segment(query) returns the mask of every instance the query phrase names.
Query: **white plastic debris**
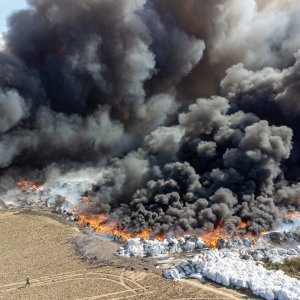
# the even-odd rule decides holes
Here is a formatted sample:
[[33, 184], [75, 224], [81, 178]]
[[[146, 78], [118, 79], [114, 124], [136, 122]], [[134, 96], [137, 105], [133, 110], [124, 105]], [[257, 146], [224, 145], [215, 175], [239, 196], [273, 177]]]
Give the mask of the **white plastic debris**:
[[196, 249], [196, 243], [191, 241], [188, 241], [188, 240], [182, 245], [182, 249], [186, 252], [190, 252]]
[[278, 249], [277, 250], [279, 255], [283, 256], [283, 255], [287, 254], [288, 251], [286, 249], [280, 248]]
[[151, 256], [151, 257], [159, 255], [167, 252], [165, 244], [160, 242], [157, 240], [148, 240], [143, 242], [143, 249], [146, 256]]
[[189, 278], [198, 280], [199, 282], [204, 283], [205, 281], [205, 280], [202, 274], [200, 273], [194, 273], [196, 274], [191, 274]]
[[164, 276], [166, 279], [179, 280], [181, 279], [181, 277], [178, 270], [175, 268], [167, 270], [164, 272]]
[[260, 253], [256, 253], [254, 257], [255, 260], [258, 261], [263, 261], [261, 260], [265, 257], [264, 256], [263, 254], [259, 252]]
[[124, 248], [124, 255], [129, 257], [130, 256], [139, 257], [143, 257], [144, 255], [144, 246], [140, 239], [129, 239], [126, 243], [125, 247]]
[[171, 254], [185, 252], [190, 252], [199, 249], [200, 250], [208, 247], [201, 239], [196, 239], [191, 236], [186, 236], [179, 239], [171, 238], [166, 239], [162, 241], [155, 240], [137, 239], [130, 239], [125, 243], [124, 247], [124, 251], [122, 250], [118, 251], [119, 254], [128, 257], [133, 256], [137, 257], [146, 256], [158, 256], [167, 254]]
[[120, 247], [117, 251], [118, 254], [122, 256], [126, 255], [125, 254], [125, 251], [123, 247]]
[[[261, 264], [257, 264], [255, 260], [244, 260], [240, 258], [239, 253], [227, 249], [223, 251], [211, 250], [202, 252], [192, 260], [184, 261], [178, 264], [175, 268], [178, 272], [175, 272], [173, 267], [172, 272], [177, 275], [176, 280], [178, 280], [178, 273], [181, 279], [188, 278], [197, 278], [199, 274], [225, 286], [231, 285], [237, 288], [251, 289], [254, 294], [268, 300], [279, 299], [285, 300], [288, 299], [300, 299], [300, 281], [286, 275], [281, 271], [270, 271], [264, 268]], [[165, 274], [169, 274], [166, 270]]]
[[167, 246], [169, 250], [169, 253], [173, 254], [176, 253], [180, 253], [182, 251], [180, 246], [178, 240], [174, 238], [169, 238], [165, 241], [167, 242]]
[[197, 238], [196, 243], [196, 244], [199, 249], [203, 249], [208, 247], [207, 246], [205, 242], [200, 238]]

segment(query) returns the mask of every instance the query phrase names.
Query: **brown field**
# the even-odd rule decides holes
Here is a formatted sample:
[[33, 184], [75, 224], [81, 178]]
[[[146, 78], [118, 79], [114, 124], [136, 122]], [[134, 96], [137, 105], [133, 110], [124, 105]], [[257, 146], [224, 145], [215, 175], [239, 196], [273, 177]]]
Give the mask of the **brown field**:
[[[76, 256], [75, 249], [72, 240], [81, 234], [80, 230], [75, 226], [59, 220], [50, 215], [23, 211], [0, 212], [0, 299], [79, 299], [83, 300], [110, 299], [234, 299], [241, 299], [246, 297], [233, 291], [207, 284], [203, 285], [195, 281], [177, 282], [166, 281], [159, 275], [152, 272], [137, 272], [110, 266], [96, 268]], [[25, 287], [26, 276], [30, 276], [31, 284]]]

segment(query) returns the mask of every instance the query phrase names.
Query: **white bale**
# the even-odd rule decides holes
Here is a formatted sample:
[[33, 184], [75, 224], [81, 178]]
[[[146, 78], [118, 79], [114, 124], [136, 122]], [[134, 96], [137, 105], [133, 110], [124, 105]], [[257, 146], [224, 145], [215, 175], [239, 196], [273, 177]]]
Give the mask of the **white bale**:
[[297, 255], [297, 250], [295, 249], [289, 249], [287, 254], [290, 255]]
[[257, 261], [261, 261], [264, 257], [265, 256], [261, 253], [257, 253], [254, 255], [254, 259]]
[[283, 256], [283, 255], [287, 254], [288, 251], [286, 249], [280, 248], [278, 249], [277, 250], [279, 255]]
[[122, 256], [126, 255], [125, 254], [125, 249], [122, 247], [120, 247], [117, 251], [118, 254]]
[[287, 299], [286, 294], [285, 292], [281, 291], [279, 291], [278, 294], [278, 300], [283, 300]]
[[195, 243], [191, 241], [186, 241], [182, 246], [181, 244], [181, 248], [186, 252], [189, 252], [194, 251], [196, 247], [196, 243]]
[[248, 237], [244, 237], [242, 241], [245, 246], [250, 248], [251, 247], [253, 246], [253, 241]]
[[228, 275], [226, 275], [222, 277], [222, 285], [223, 285], [228, 287], [231, 283], [230, 279]]
[[180, 275], [177, 269], [175, 268], [170, 269], [165, 271], [164, 272], [163, 274], [166, 279], [179, 280], [181, 279]]
[[194, 273], [196, 274], [191, 274], [189, 278], [198, 280], [198, 281], [202, 283], [206, 281], [205, 280], [202, 274], [200, 273]]
[[269, 263], [274, 264], [272, 265], [277, 264], [283, 263], [283, 261], [282, 257], [275, 256], [273, 257], [269, 257]]
[[167, 240], [169, 245], [168, 248], [169, 248], [169, 252], [172, 253], [178, 253], [182, 252], [181, 248], [177, 239], [173, 238], [168, 238]]
[[143, 244], [140, 239], [129, 239], [126, 243], [124, 249], [125, 247], [125, 254], [126, 256], [143, 257], [144, 255], [144, 249]]
[[224, 277], [220, 274], [218, 273], [217, 272], [215, 281], [220, 284], [222, 284], [223, 278]]
[[184, 237], [180, 237], [178, 240], [179, 244], [182, 245], [184, 244], [186, 240], [185, 239]]
[[143, 242], [144, 251], [145, 255], [153, 257], [153, 256], [157, 256], [163, 253], [165, 253], [167, 252], [166, 248], [163, 244], [163, 243], [157, 240], [147, 240]]
[[300, 284], [299, 280], [291, 278], [283, 273], [282, 271], [267, 271], [262, 265], [258, 265], [254, 260], [242, 260], [237, 252], [231, 251], [233, 254], [228, 255], [228, 250], [215, 251], [213, 250], [202, 252], [191, 261], [186, 261], [181, 265], [185, 273], [190, 273], [192, 268], [194, 273], [191, 274], [187, 277], [191, 277], [195, 274], [201, 274], [206, 277], [225, 286], [232, 285], [237, 288], [250, 288], [253, 292], [255, 294], [266, 299], [282, 299], [286, 300], [291, 299], [300, 299]]
[[184, 269], [184, 273], [188, 276], [189, 276], [194, 273], [193, 266], [192, 266], [188, 264], [186, 265], [185, 265], [183, 269]]
[[198, 237], [196, 241], [196, 246], [200, 249], [208, 248], [206, 244], [202, 239]]
[[236, 286], [239, 288], [248, 288], [248, 284], [246, 280], [242, 279], [238, 279], [237, 281], [236, 279]]
[[168, 247], [169, 245], [168, 239], [167, 241], [166, 239], [161, 242], [164, 247]]

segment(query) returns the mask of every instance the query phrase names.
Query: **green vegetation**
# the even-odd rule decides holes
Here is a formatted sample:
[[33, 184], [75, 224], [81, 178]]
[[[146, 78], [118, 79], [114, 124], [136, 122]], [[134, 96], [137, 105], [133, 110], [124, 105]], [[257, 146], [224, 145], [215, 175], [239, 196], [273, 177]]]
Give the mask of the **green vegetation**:
[[285, 263], [281, 264], [278, 263], [273, 265], [269, 264], [265, 264], [265, 267], [270, 270], [280, 270], [284, 271], [287, 275], [300, 279], [300, 257], [286, 261]]

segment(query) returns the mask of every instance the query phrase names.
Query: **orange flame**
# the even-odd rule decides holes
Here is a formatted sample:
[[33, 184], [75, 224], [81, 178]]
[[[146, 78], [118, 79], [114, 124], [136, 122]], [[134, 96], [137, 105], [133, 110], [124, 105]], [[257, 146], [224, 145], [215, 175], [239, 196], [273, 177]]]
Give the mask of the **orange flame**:
[[[107, 217], [103, 214], [97, 216], [92, 216], [88, 218], [83, 215], [79, 215], [78, 219], [82, 225], [91, 227], [98, 233], [104, 235], [114, 235], [126, 241], [131, 238], [141, 238], [148, 239], [154, 236], [157, 240], [162, 241], [166, 239], [168, 235], [167, 234], [157, 235], [155, 236], [151, 235], [152, 231], [152, 228], [148, 228], [148, 229], [136, 235], [117, 229], [117, 224], [113, 222], [107, 220]], [[224, 224], [221, 224], [211, 232], [206, 233], [204, 234], [196, 235], [196, 237], [200, 237], [207, 245], [210, 248], [216, 249], [221, 238], [222, 239], [227, 240], [231, 237], [243, 238], [246, 237], [252, 240], [255, 245], [257, 238], [257, 236], [250, 232], [244, 233], [247, 229], [248, 225], [247, 221], [243, 221], [235, 228], [241, 231], [241, 234], [237, 234], [229, 233], [224, 230]], [[82, 209], [82, 205], [88, 205], [90, 209], [93, 205], [90, 197], [83, 197], [83, 202], [78, 208], [78, 210]], [[288, 218], [300, 218], [300, 212], [296, 212], [288, 214]], [[258, 237], [263, 236], [267, 234], [267, 232], [261, 232]], [[176, 236], [177, 239], [181, 236]]]
[[[205, 233], [207, 234], [200, 235], [200, 238], [206, 243], [209, 248], [217, 249], [218, 247], [218, 242], [222, 239], [227, 240], [231, 237], [233, 237], [242, 238], [247, 237], [253, 241], [253, 243], [256, 243], [256, 239], [252, 233], [243, 234], [237, 235], [232, 233], [226, 232], [223, 230], [224, 224], [220, 224], [216, 229], [211, 232]], [[243, 230], [247, 229], [247, 222], [243, 221], [235, 228], [238, 230]]]
[[287, 216], [287, 218], [291, 219], [295, 219], [300, 218], [300, 212], [291, 212], [293, 213], [289, 213]]
[[30, 182], [24, 180], [24, 181], [15, 182], [18, 187], [26, 189], [35, 191], [42, 190], [43, 190], [43, 187], [39, 186], [35, 184], [31, 184]]
[[[116, 223], [108, 220], [104, 214], [96, 215], [92, 215], [88, 217], [84, 215], [84, 211], [91, 210], [95, 207], [90, 196], [82, 196], [82, 202], [72, 211], [79, 216], [75, 219], [83, 226], [87, 226], [93, 229], [98, 233], [102, 235], [113, 235], [126, 241], [132, 238], [140, 238], [149, 239], [153, 237], [162, 242], [169, 235], [165, 234], [153, 236], [152, 228], [149, 228], [135, 235], [118, 229]], [[248, 237], [256, 244], [256, 237], [251, 233], [236, 235], [229, 233], [224, 230], [224, 224], [221, 224], [211, 232], [195, 236], [200, 237], [207, 245], [210, 248], [216, 249], [220, 240], [221, 239], [228, 240], [228, 238], [236, 236], [238, 238]], [[20, 188], [34, 191], [42, 190], [45, 188], [42, 187], [24, 180], [15, 183]], [[247, 221], [243, 221], [235, 228], [244, 233], [248, 226]], [[300, 218], [300, 212], [288, 213], [287, 218], [291, 219]], [[261, 232], [258, 236], [263, 236], [267, 234], [267, 232]], [[178, 238], [181, 236], [175, 236]]]
[[123, 238], [124, 242], [131, 238], [140, 238], [149, 239], [150, 237], [151, 229], [146, 229], [148, 230], [143, 231], [136, 235], [131, 234], [121, 230], [117, 229], [116, 223], [110, 222], [108, 222], [106, 217], [103, 213], [98, 216], [91, 216], [90, 218], [84, 217], [86, 216], [81, 215], [77, 218], [81, 225], [86, 226], [87, 226], [93, 229], [98, 233], [102, 235], [113, 235], [119, 238]]
[[268, 232], [266, 231], [264, 231], [260, 233], [259, 236], [261, 237], [265, 236]]
[[[87, 226], [93, 229], [98, 233], [102, 235], [113, 235], [117, 237], [117, 238], [121, 238], [125, 241], [132, 238], [140, 238], [149, 239], [153, 237], [151, 234], [152, 229], [150, 228], [135, 235], [121, 230], [117, 229], [116, 223], [107, 220], [107, 217], [103, 214], [96, 216], [90, 216], [88, 219], [85, 215], [80, 215], [77, 219], [82, 226]], [[206, 244], [210, 248], [216, 249], [221, 238], [226, 240], [230, 237], [235, 236], [232, 234], [223, 232], [224, 225], [222, 224], [213, 231], [202, 235], [199, 235]], [[255, 244], [256, 240], [252, 234], [248, 233], [237, 237], [249, 237]], [[154, 236], [157, 240], [162, 241], [167, 238], [167, 234]], [[242, 222], [236, 229], [247, 229], [247, 222]], [[177, 236], [178, 239], [181, 236]]]
[[[151, 238], [152, 227], [136, 235], [122, 231], [116, 228], [116, 223], [111, 222], [107, 222], [107, 217], [103, 214], [102, 214], [98, 216], [92, 216], [89, 219], [83, 215], [79, 216], [79, 220], [82, 225], [91, 227], [98, 233], [104, 235], [114, 235], [121, 238], [125, 241], [132, 238], [142, 238], [147, 239]], [[236, 235], [231, 233], [225, 232], [224, 228], [224, 224], [220, 224], [217, 228], [210, 232], [196, 236], [201, 238], [206, 244], [210, 248], [217, 249], [220, 239], [228, 240], [231, 237], [243, 238], [246, 237], [250, 238], [255, 245], [257, 238], [251, 233]], [[236, 229], [241, 231], [246, 230], [248, 225], [246, 221], [242, 221], [236, 228]], [[300, 213], [296, 212], [288, 214], [288, 218], [292, 219], [300, 217]], [[155, 236], [156, 240], [162, 241], [167, 238], [167, 234], [163, 234]], [[86, 204], [91, 204], [89, 197], [84, 197], [83, 202]], [[266, 230], [265, 232], [260, 232], [259, 237], [261, 237], [267, 234]], [[181, 236], [175, 236], [178, 238]]]
[[[87, 226], [91, 228], [96, 232], [102, 235], [113, 235], [126, 241], [132, 238], [140, 238], [149, 239], [153, 237], [160, 241], [167, 239], [167, 234], [157, 235], [155, 236], [151, 235], [152, 231], [152, 228], [149, 228], [135, 235], [118, 229], [116, 223], [108, 220], [104, 214], [96, 215], [92, 215], [88, 217], [80, 213], [76, 220], [79, 221], [82, 226]], [[226, 240], [230, 237], [234, 236], [233, 234], [227, 233], [223, 231], [224, 224], [220, 224], [214, 231], [199, 235], [207, 245], [208, 247], [213, 248], [217, 248], [220, 239], [224, 239]], [[82, 202], [73, 212], [83, 212], [86, 208], [87, 205], [90, 210], [93, 206], [92, 199], [88, 196], [84, 196]], [[244, 221], [235, 228], [242, 231], [247, 230], [247, 222]], [[236, 237], [249, 237], [255, 244], [256, 240], [253, 234], [249, 233]], [[175, 236], [178, 238], [181, 236]]]

